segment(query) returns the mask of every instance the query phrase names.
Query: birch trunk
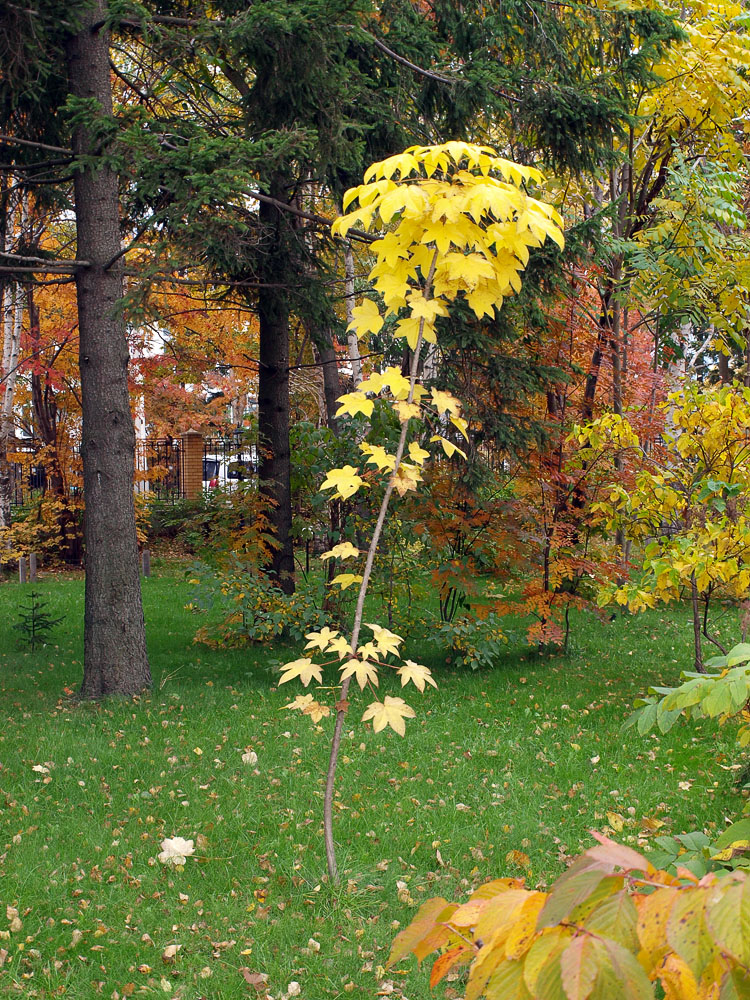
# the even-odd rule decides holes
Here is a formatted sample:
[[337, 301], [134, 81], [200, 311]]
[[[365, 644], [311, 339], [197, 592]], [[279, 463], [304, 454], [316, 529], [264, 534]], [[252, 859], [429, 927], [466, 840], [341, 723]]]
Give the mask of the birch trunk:
[[[14, 406], [15, 390], [20, 352], [20, 343], [23, 314], [23, 290], [16, 282], [5, 287], [3, 298], [3, 346], [0, 397], [2, 401], [0, 408], [0, 527], [9, 527], [11, 522], [11, 504], [13, 484], [13, 471], [9, 455], [15, 435]], [[24, 198], [11, 208], [5, 243], [9, 245], [16, 230], [22, 231], [25, 227], [28, 215], [28, 201]]]

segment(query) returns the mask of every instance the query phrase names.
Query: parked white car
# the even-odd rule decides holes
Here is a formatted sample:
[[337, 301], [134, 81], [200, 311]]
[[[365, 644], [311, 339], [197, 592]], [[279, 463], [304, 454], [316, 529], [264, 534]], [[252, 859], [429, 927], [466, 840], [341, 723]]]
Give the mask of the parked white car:
[[253, 455], [240, 453], [235, 455], [204, 455], [203, 462], [203, 489], [230, 488], [238, 483], [252, 478], [256, 471], [256, 463]]

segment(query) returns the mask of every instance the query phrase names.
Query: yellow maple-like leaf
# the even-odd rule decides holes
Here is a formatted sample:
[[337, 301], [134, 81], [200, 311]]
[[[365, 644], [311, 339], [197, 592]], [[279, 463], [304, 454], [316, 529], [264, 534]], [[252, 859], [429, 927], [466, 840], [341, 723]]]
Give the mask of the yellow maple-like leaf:
[[438, 218], [434, 221], [430, 220], [425, 227], [421, 239], [422, 243], [434, 245], [440, 254], [444, 254], [449, 251], [453, 241], [452, 234], [452, 226], [446, 225], [443, 220]]
[[410, 460], [418, 465], [422, 466], [429, 456], [429, 452], [424, 449], [416, 442], [411, 442], [408, 448]]
[[279, 680], [279, 684], [283, 684], [294, 678], [299, 678], [304, 686], [307, 687], [313, 678], [319, 683], [322, 683], [322, 668], [307, 657], [304, 657], [285, 664], [282, 668], [282, 675]]
[[410, 380], [404, 376], [399, 368], [395, 366], [389, 366], [380, 376], [383, 386], [387, 386], [396, 399], [407, 399], [410, 388]]
[[383, 389], [383, 377], [378, 373], [374, 372], [360, 383], [358, 387], [358, 392], [371, 392], [377, 395]]
[[414, 718], [416, 714], [413, 709], [400, 698], [385, 696], [383, 702], [376, 701], [370, 704], [365, 710], [362, 717], [362, 721], [372, 720], [373, 731], [377, 733], [389, 726], [401, 736], [405, 736], [405, 719]]
[[428, 667], [426, 667], [411, 660], [407, 659], [402, 667], [396, 671], [401, 680], [402, 687], [411, 681], [416, 686], [420, 692], [424, 692], [426, 683], [436, 688], [438, 687]]
[[396, 326], [395, 332], [395, 336], [400, 337], [405, 337], [409, 347], [414, 351], [416, 348], [420, 332], [421, 330], [423, 337], [428, 325], [422, 320], [412, 316], [399, 320]]
[[346, 414], [354, 415], [361, 413], [368, 417], [372, 415], [374, 405], [374, 401], [368, 398], [364, 392], [356, 391], [355, 392], [344, 394], [337, 399], [339, 407], [335, 415], [336, 417]]
[[330, 713], [329, 707], [321, 704], [309, 694], [305, 695], [298, 695], [293, 702], [288, 703], [284, 708], [301, 711], [304, 714], [310, 716], [314, 723], [319, 722], [323, 717], [327, 717]]
[[393, 477], [393, 485], [399, 496], [403, 496], [407, 492], [417, 489], [419, 482], [423, 481], [421, 469], [417, 466], [406, 462], [402, 462]]
[[364, 623], [373, 633], [374, 641], [381, 653], [385, 654], [392, 653], [398, 656], [398, 649], [403, 641], [403, 637], [393, 632], [387, 628], [374, 623]]
[[341, 668], [341, 678], [342, 682], [348, 678], [354, 676], [362, 691], [369, 682], [378, 685], [378, 677], [377, 670], [368, 662], [356, 658], [351, 660]]
[[308, 694], [298, 694], [293, 701], [285, 705], [284, 708], [294, 710], [303, 710], [314, 701], [313, 695], [308, 693]]
[[315, 700], [314, 700], [302, 710], [304, 714], [310, 716], [314, 724], [317, 723], [324, 717], [328, 717], [330, 714], [330, 707], [321, 704]]
[[501, 305], [503, 296], [498, 296], [497, 290], [485, 285], [482, 285], [467, 293], [467, 302], [479, 320], [485, 315], [491, 318], [495, 317], [495, 307]]
[[442, 259], [441, 265], [447, 272], [453, 282], [460, 284], [469, 289], [474, 289], [481, 279], [492, 280], [495, 274], [492, 263], [483, 256], [478, 254], [447, 253]]
[[325, 480], [319, 490], [331, 489], [335, 489], [334, 498], [339, 497], [345, 499], [355, 494], [362, 485], [365, 485], [363, 480], [359, 475], [356, 468], [349, 465], [347, 465], [339, 469], [333, 469], [329, 471]]
[[425, 320], [427, 324], [434, 324], [435, 319], [439, 316], [448, 316], [448, 311], [447, 307], [444, 303], [437, 299], [428, 300], [421, 295], [417, 295], [410, 298], [408, 303], [411, 311], [412, 317]]
[[397, 413], [401, 422], [404, 423], [412, 418], [416, 418], [420, 416], [420, 408], [418, 404], [402, 401], [394, 401], [393, 408]]
[[439, 435], [433, 435], [430, 439], [431, 442], [440, 442], [443, 449], [448, 457], [450, 457], [455, 453], [459, 453], [465, 460], [467, 457], [466, 453], [461, 449], [450, 441]]
[[305, 638], [309, 640], [304, 649], [319, 649], [324, 652], [330, 647], [331, 641], [335, 639], [339, 634], [337, 630], [332, 630], [326, 626], [318, 632], [314, 631], [306, 634]]
[[356, 584], [361, 583], [363, 576], [356, 574], [339, 574], [330, 581], [331, 585], [338, 585], [342, 590], [346, 590], [347, 588]]
[[375, 163], [368, 167], [364, 175], [365, 182], [377, 177], [392, 178], [397, 172], [401, 178], [418, 169], [418, 161], [410, 148], [404, 152], [392, 156], [382, 161]]
[[344, 636], [340, 636], [329, 644], [329, 650], [337, 653], [339, 659], [343, 659], [346, 655], [352, 655], [353, 651], [351, 646]]
[[386, 469], [392, 471], [395, 466], [396, 459], [394, 455], [386, 452], [384, 447], [377, 445], [372, 445], [364, 442], [360, 445], [360, 449], [369, 456], [367, 460], [366, 464], [373, 464], [380, 470]]
[[358, 646], [357, 651], [357, 655], [359, 658], [364, 660], [371, 659], [377, 662], [380, 659], [381, 653], [378, 647], [374, 642], [370, 641]]
[[456, 416], [460, 415], [462, 407], [460, 401], [449, 393], [432, 387], [430, 391], [432, 402], [439, 415], [446, 412]]
[[347, 327], [347, 331], [355, 331], [358, 337], [369, 332], [378, 333], [382, 327], [384, 322], [377, 305], [372, 299], [364, 299], [361, 305], [355, 307], [352, 311], [352, 319]]
[[375, 277], [374, 284], [375, 289], [382, 295], [388, 312], [395, 313], [406, 304], [406, 297], [409, 287], [408, 278], [399, 273], [384, 273]]
[[325, 560], [332, 558], [337, 558], [344, 559], [359, 556], [360, 552], [351, 542], [346, 541], [337, 544], [331, 549], [321, 554], [319, 558]]
[[375, 211], [375, 206], [372, 205], [361, 208], [344, 216], [337, 218], [331, 226], [331, 230], [334, 235], [345, 237], [349, 230], [356, 227], [362, 226], [365, 230], [369, 230]]

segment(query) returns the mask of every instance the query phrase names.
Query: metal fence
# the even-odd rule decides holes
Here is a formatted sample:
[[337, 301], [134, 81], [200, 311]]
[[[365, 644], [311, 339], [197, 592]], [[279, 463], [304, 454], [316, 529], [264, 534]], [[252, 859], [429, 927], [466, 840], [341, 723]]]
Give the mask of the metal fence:
[[181, 497], [181, 479], [180, 440], [176, 438], [161, 438], [159, 439], [143, 439], [136, 442], [135, 465], [135, 489], [137, 493], [150, 494], [161, 500], [172, 501]]
[[[10, 464], [10, 501], [11, 513], [27, 509], [35, 499], [45, 494], [48, 486], [47, 470], [41, 459], [41, 453], [43, 446], [31, 439], [15, 443], [12, 449], [12, 460]], [[77, 492], [77, 488], [73, 485], [71, 492]]]
[[[136, 441], [134, 489], [137, 493], [150, 495], [162, 501], [175, 502], [185, 496], [184, 470], [185, 448], [184, 440], [179, 437], [164, 437]], [[239, 430], [224, 435], [205, 437], [202, 443], [202, 483], [204, 491], [216, 488], [233, 489], [241, 483], [254, 478], [257, 473], [258, 457], [256, 444], [249, 440], [247, 432]], [[44, 495], [48, 487], [47, 471], [40, 460], [42, 446], [33, 441], [28, 441], [15, 451], [20, 460], [13, 462], [11, 468], [11, 511], [19, 512], [29, 507], [34, 500]], [[80, 489], [80, 477], [76, 474], [70, 476], [70, 493], [77, 494]], [[73, 451], [74, 460], [79, 460], [79, 449]]]

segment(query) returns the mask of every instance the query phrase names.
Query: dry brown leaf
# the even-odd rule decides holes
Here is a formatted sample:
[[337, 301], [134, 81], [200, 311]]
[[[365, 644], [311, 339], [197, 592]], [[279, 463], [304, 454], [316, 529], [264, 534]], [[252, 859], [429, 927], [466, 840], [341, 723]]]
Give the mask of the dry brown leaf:
[[247, 983], [255, 988], [259, 992], [264, 992], [268, 979], [268, 974], [253, 972], [248, 967], [241, 967], [239, 971]]

